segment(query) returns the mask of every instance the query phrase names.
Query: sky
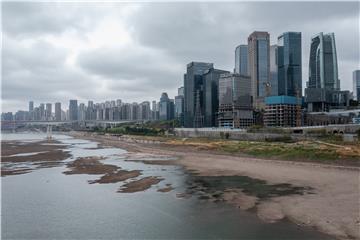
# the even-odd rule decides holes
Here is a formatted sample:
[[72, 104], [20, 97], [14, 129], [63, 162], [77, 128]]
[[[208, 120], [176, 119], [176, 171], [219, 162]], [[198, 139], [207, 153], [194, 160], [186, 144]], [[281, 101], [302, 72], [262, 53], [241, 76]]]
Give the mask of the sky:
[[2, 111], [28, 110], [28, 100], [33, 100], [36, 104], [61, 102], [64, 109], [68, 108], [69, 99], [75, 99], [86, 104], [89, 99], [97, 102], [120, 99], [126, 102], [137, 102], [159, 100], [161, 93], [166, 91], [172, 99], [177, 93], [177, 88], [183, 85], [183, 75], [186, 70], [186, 64], [192, 61], [212, 62], [216, 68], [232, 71], [234, 67], [234, 52], [237, 45], [247, 43], [247, 37], [254, 31], [269, 31], [271, 39], [270, 44], [276, 44], [278, 36], [283, 32], [292, 31], [302, 32], [302, 71], [304, 88], [308, 77], [308, 63], [311, 37], [320, 32], [335, 32], [340, 82], [343, 90], [352, 90], [352, 72], [359, 68], [360, 51], [359, 26], [359, 2], [217, 2], [175, 2], [120, 3], [26, 2], [2, 2], [2, 70], [1, 75], [2, 93]]

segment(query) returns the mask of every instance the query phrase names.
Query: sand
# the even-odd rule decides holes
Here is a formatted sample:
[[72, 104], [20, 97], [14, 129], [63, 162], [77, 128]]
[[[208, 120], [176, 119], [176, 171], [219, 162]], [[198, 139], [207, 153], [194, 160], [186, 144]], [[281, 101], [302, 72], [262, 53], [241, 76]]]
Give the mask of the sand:
[[211, 153], [186, 146], [183, 150], [180, 146], [173, 148], [165, 144], [145, 144], [121, 141], [117, 137], [103, 136], [92, 136], [88, 134], [76, 133], [76, 137], [99, 141], [106, 145], [123, 148], [131, 152], [139, 152], [151, 154], [171, 155], [178, 158], [177, 163], [182, 165], [188, 170], [206, 176], [248, 176], [252, 178], [261, 179], [270, 184], [280, 184], [287, 183], [295, 186], [312, 188], [312, 194], [277, 196], [259, 202], [256, 197], [247, 195], [237, 190], [224, 196], [229, 203], [243, 209], [256, 208], [256, 214], [266, 222], [275, 222], [286, 217], [297, 224], [315, 227], [320, 231], [331, 235], [339, 239], [359, 239], [360, 218], [359, 214], [360, 204], [359, 183], [360, 171], [359, 167], [353, 167], [326, 165], [315, 163], [288, 161], [266, 160], [247, 157], [235, 156]]

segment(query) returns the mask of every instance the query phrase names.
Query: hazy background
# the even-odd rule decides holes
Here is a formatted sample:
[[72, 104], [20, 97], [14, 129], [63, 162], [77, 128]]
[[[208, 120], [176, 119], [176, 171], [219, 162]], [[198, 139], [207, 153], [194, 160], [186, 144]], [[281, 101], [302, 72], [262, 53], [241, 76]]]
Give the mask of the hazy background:
[[234, 65], [234, 49], [239, 44], [246, 44], [248, 35], [255, 30], [270, 32], [271, 44], [276, 44], [278, 35], [286, 31], [302, 31], [303, 75], [303, 88], [308, 78], [308, 62], [311, 37], [319, 32], [335, 32], [341, 89], [352, 90], [352, 71], [359, 68], [359, 2], [305, 2], [301, 3], [279, 2], [261, 2], [251, 3], [239, 2], [237, 3], [117, 3], [96, 4], [82, 3], [2, 3], [2, 111], [15, 111], [19, 109], [27, 109], [29, 100], [34, 100], [36, 106], [41, 102], [62, 102], [64, 108], [68, 108], [68, 100], [73, 98], [85, 103], [89, 100], [100, 101], [120, 98], [127, 102], [159, 99], [162, 92], [166, 92], [173, 98], [179, 86], [183, 85], [183, 75], [186, 69], [186, 64], [192, 61], [214, 62], [216, 68], [233, 71]]

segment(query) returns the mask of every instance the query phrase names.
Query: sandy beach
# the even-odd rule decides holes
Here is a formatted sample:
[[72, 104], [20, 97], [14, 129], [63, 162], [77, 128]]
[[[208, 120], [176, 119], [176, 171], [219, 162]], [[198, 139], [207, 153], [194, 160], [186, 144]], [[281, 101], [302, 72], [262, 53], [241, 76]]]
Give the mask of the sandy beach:
[[176, 164], [180, 164], [190, 171], [195, 172], [201, 176], [245, 176], [265, 181], [269, 184], [288, 184], [311, 189], [311, 191], [300, 194], [293, 194], [281, 196], [277, 195], [264, 198], [245, 193], [240, 189], [225, 189], [222, 199], [240, 209], [254, 209], [258, 217], [267, 222], [274, 222], [286, 218], [300, 225], [311, 226], [338, 239], [360, 239], [359, 229], [360, 225], [359, 208], [360, 210], [359, 167], [332, 166], [315, 163], [269, 160], [258, 159], [254, 158], [211, 153], [188, 147], [182, 148], [178, 146], [174, 147], [166, 144], [149, 142], [143, 143], [120, 140], [116, 137], [108, 136], [95, 136], [85, 133], [71, 133], [76, 137], [85, 139], [94, 140], [104, 145], [123, 148], [132, 153], [159, 154], [177, 157]]

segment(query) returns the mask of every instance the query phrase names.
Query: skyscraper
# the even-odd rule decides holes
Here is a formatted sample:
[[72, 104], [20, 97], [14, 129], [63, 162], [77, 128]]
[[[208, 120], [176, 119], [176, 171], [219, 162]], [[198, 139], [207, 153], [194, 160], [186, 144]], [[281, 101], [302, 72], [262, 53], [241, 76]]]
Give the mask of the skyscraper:
[[77, 121], [78, 119], [78, 107], [77, 100], [70, 100], [69, 103], [69, 120], [72, 121]]
[[234, 72], [240, 74], [244, 75], [248, 75], [248, 45], [240, 45], [236, 47], [235, 52], [235, 67]]
[[55, 104], [55, 120], [57, 121], [61, 121], [61, 104], [62, 103], [58, 102], [56, 103]]
[[31, 120], [35, 120], [34, 109], [34, 103], [33, 101], [29, 101], [29, 119]]
[[359, 102], [360, 100], [360, 70], [355, 70], [353, 73], [353, 90], [354, 96]]
[[295, 96], [302, 96], [302, 68], [301, 66], [302, 62], [301, 52], [302, 54], [301, 45], [301, 32], [286, 32], [278, 37], [277, 57], [278, 73], [278, 95]]
[[184, 127], [194, 127], [196, 99], [198, 95], [200, 108], [199, 110], [200, 118], [204, 114], [201, 110], [202, 104], [202, 97], [203, 91], [202, 93], [203, 81], [203, 74], [209, 69], [213, 68], [213, 63], [196, 62], [192, 62], [187, 65], [187, 70], [184, 76]]
[[323, 34], [322, 32], [312, 37], [311, 42], [310, 56], [309, 63], [309, 80], [307, 84], [307, 88], [324, 88], [330, 90], [340, 90], [340, 82], [338, 78], [338, 70], [336, 48], [335, 41], [335, 37], [334, 33]]
[[219, 84], [219, 79], [221, 74], [230, 73], [227, 71], [212, 68], [205, 72], [203, 76], [203, 91], [202, 98], [203, 96], [202, 103], [202, 112], [204, 117], [203, 122], [203, 127], [212, 127], [217, 125], [217, 119], [216, 115], [218, 111], [219, 105], [219, 96], [218, 92]]
[[51, 120], [52, 114], [52, 104], [50, 103], [46, 103], [45, 118], [47, 120]]
[[33, 101], [29, 101], [29, 112], [32, 112], [34, 109], [34, 102]]
[[155, 100], [153, 100], [152, 103], [152, 120], [158, 120], [158, 113], [157, 104]]
[[278, 46], [276, 45], [271, 45], [270, 48], [270, 88], [270, 92], [266, 92], [266, 95], [272, 96], [276, 96], [279, 95], [278, 90], [278, 61], [277, 56]]
[[269, 84], [270, 78], [270, 36], [268, 32], [264, 32], [254, 31], [248, 38], [248, 72], [251, 78], [252, 92], [253, 100], [255, 108], [263, 108], [263, 100], [266, 95], [266, 85]]
[[338, 70], [336, 49], [334, 33], [324, 34], [322, 32], [311, 38], [309, 69], [309, 80], [307, 83], [307, 87], [305, 90], [305, 101], [307, 104], [307, 112], [320, 112], [329, 111], [332, 109], [343, 108], [349, 105], [350, 95], [350, 91], [340, 91], [340, 81], [338, 78]]
[[165, 93], [162, 93], [159, 103], [159, 119], [162, 120], [169, 120], [170, 118], [170, 99], [168, 97], [167, 93], [163, 92]]
[[178, 120], [181, 126], [185, 125], [184, 124], [184, 87], [179, 87], [178, 90], [178, 94], [179, 95], [175, 96], [175, 100], [174, 104], [175, 110], [174, 108], [175, 112], [174, 117]]
[[85, 121], [86, 112], [86, 108], [84, 103], [80, 103], [78, 109], [78, 120], [81, 121]]
[[44, 103], [41, 103], [39, 107], [39, 120], [45, 120], [45, 107]]

